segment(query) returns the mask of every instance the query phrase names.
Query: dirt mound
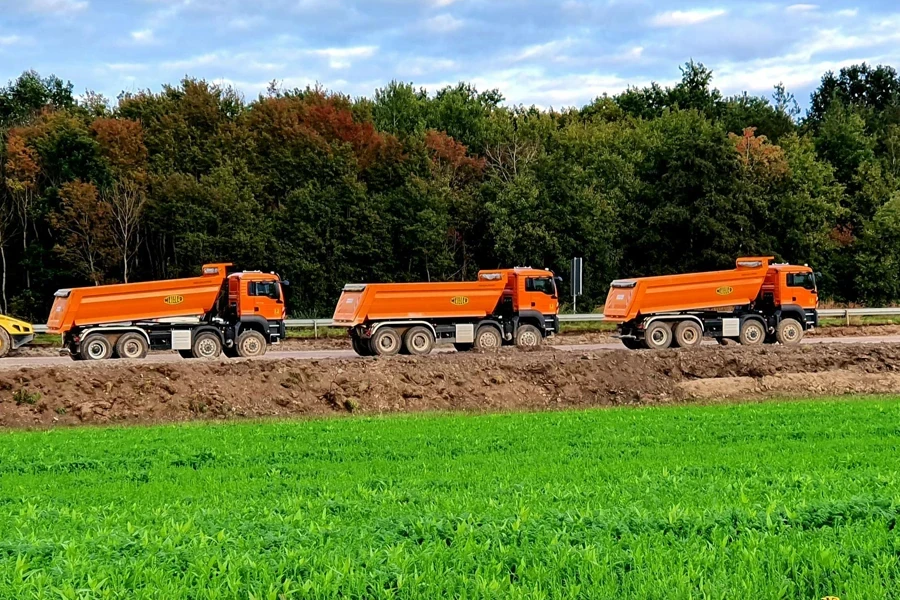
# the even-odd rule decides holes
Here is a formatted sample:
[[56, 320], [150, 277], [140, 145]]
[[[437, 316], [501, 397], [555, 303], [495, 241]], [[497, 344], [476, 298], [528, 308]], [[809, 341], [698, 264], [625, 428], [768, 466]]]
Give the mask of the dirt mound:
[[536, 410], [572, 407], [657, 404], [721, 398], [900, 391], [900, 345], [813, 345], [796, 348], [703, 348], [692, 351], [636, 352], [623, 351], [590, 353], [550, 351], [531, 352], [505, 351], [498, 354], [448, 354], [425, 357], [318, 361], [274, 360], [148, 364], [133, 363], [79, 364], [71, 367], [26, 368], [0, 373], [0, 426], [43, 426], [57, 423], [148, 422], [249, 417], [448, 410], [485, 411], [516, 409]]

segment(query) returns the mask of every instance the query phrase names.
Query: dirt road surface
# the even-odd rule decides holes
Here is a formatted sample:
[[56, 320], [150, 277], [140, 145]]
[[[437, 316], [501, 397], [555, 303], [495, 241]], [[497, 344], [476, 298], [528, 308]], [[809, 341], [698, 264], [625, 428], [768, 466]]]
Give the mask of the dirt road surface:
[[[0, 371], [28, 367], [63, 367], [80, 368], [88, 366], [92, 363], [73, 361], [71, 358], [55, 354], [50, 350], [44, 350], [41, 355], [27, 354], [13, 355], [0, 360]], [[286, 359], [301, 360], [360, 359], [353, 351], [348, 349], [285, 349], [288, 348], [301, 348], [305, 345], [301, 343], [287, 343], [284, 350], [272, 350], [259, 360], [275, 360]], [[859, 336], [821, 337], [809, 337], [804, 340], [803, 344], [900, 344], [900, 335], [868, 336]], [[568, 352], [601, 352], [624, 349], [620, 342], [615, 341], [602, 343], [584, 343], [580, 344], [566, 343], [550, 345], [551, 349]], [[174, 353], [151, 353], [148, 357], [138, 362], [151, 364], [170, 363], [185, 363], [184, 359]], [[451, 349], [438, 349], [438, 353], [456, 353]], [[706, 342], [711, 348], [718, 345], [714, 342]], [[343, 342], [343, 340], [328, 340], [334, 342]], [[334, 344], [338, 348], [342, 347]]]
[[150, 361], [65, 362], [59, 365], [19, 367], [0, 371], [0, 427], [35, 427], [104, 423], [146, 423], [262, 417], [331, 416], [423, 411], [553, 410], [579, 407], [660, 405], [681, 403], [847, 394], [900, 393], [900, 344], [866, 338], [866, 343], [810, 343], [797, 347], [704, 347], [693, 350], [640, 351], [608, 350], [604, 344], [593, 347], [546, 348], [530, 352], [508, 349], [492, 354], [446, 352], [427, 357], [347, 358], [344, 351], [300, 353], [304, 360], [273, 354], [264, 360], [171, 361], [156, 356]]

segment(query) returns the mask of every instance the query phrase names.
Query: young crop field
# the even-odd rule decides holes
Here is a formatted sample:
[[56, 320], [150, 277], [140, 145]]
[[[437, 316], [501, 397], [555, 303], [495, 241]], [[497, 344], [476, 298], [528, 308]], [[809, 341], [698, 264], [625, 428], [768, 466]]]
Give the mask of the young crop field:
[[474, 416], [451, 415], [137, 428], [92, 428], [0, 433], [0, 598], [522, 598], [749, 599], [838, 597], [846, 599], [900, 598], [900, 536], [895, 528], [900, 507], [900, 402], [894, 399], [850, 400]]

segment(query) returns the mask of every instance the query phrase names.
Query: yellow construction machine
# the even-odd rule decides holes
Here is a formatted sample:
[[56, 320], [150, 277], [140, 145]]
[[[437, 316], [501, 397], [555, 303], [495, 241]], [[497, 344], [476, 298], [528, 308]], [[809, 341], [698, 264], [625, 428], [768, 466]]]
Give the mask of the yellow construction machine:
[[34, 329], [32, 325], [23, 321], [6, 316], [0, 314], [0, 358], [7, 356], [10, 351], [17, 349], [30, 342], [34, 339]]

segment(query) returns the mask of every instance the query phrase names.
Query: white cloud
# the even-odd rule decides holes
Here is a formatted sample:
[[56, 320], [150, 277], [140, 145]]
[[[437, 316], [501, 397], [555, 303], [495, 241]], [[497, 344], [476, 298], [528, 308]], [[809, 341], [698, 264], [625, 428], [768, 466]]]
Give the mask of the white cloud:
[[133, 72], [146, 70], [147, 65], [139, 63], [109, 63], [105, 65], [105, 69], [115, 72]]
[[695, 25], [701, 23], [723, 16], [728, 12], [724, 9], [693, 9], [684, 11], [679, 10], [666, 12], [658, 14], [651, 20], [651, 24], [657, 27], [677, 27]]
[[255, 16], [235, 17], [229, 20], [227, 24], [227, 29], [242, 31], [254, 28], [265, 22], [264, 18], [258, 15]]
[[160, 66], [165, 70], [171, 70], [188, 71], [202, 67], [213, 65], [221, 62], [223, 55], [213, 52], [189, 58], [163, 62]]
[[431, 5], [437, 7], [446, 7], [451, 5], [457, 2], [459, 0], [431, 0]]
[[395, 73], [402, 77], [421, 77], [433, 73], [450, 71], [458, 68], [459, 64], [455, 60], [424, 57], [417, 57], [406, 60], [403, 60], [397, 64]]
[[82, 11], [88, 8], [89, 4], [88, 0], [26, 0], [20, 5], [26, 9], [34, 12], [50, 14], [71, 13]]
[[573, 44], [573, 40], [567, 38], [562, 40], [554, 40], [546, 43], [527, 46], [510, 58], [513, 62], [517, 62], [539, 58], [551, 58], [559, 55], [559, 52]]
[[23, 41], [24, 41], [22, 37], [17, 35], [8, 35], [4, 36], [0, 36], [0, 47], [6, 46], [10, 46], [18, 44]]
[[852, 9], [844, 9], [837, 11], [836, 15], [840, 17], [849, 18], [856, 17], [859, 11], [856, 7]]
[[[580, 74], [568, 74], [549, 76], [541, 68], [517, 68], [500, 71], [489, 72], [477, 77], [466, 78], [480, 89], [498, 88], [508, 99], [508, 103], [523, 103], [534, 104], [542, 108], [553, 107], [557, 109], [584, 104], [601, 95], [617, 93], [628, 87], [629, 81], [617, 75], [592, 73]], [[436, 89], [439, 85], [431, 84], [428, 89]]]
[[334, 69], [342, 69], [349, 68], [352, 64], [351, 59], [364, 58], [368, 58], [374, 55], [378, 51], [378, 46], [356, 46], [358, 47], [336, 48], [328, 48], [308, 51], [309, 54], [323, 57], [328, 59], [330, 67]]
[[271, 72], [283, 69], [287, 66], [283, 63], [268, 62], [264, 58], [254, 53], [243, 53], [235, 54], [225, 51], [219, 51], [204, 54], [184, 59], [163, 62], [160, 66], [163, 70], [172, 71], [178, 71], [187, 73], [204, 68], [210, 68], [225, 71]]
[[130, 34], [131, 40], [135, 42], [141, 44], [147, 44], [155, 42], [154, 31], [151, 29], [144, 29], [140, 30], [132, 31]]
[[443, 33], [457, 30], [463, 26], [464, 21], [446, 13], [435, 16], [435, 17], [425, 20], [425, 27], [431, 31]]
[[785, 11], [792, 13], [798, 13], [815, 11], [819, 9], [819, 6], [815, 4], [794, 4], [786, 7]]
[[618, 62], [631, 62], [639, 60], [643, 57], [644, 48], [640, 46], [636, 46], [631, 48], [624, 52], [614, 56], [613, 59]]
[[837, 71], [844, 67], [861, 62], [866, 59], [860, 57], [831, 61], [823, 61], [812, 63], [789, 57], [778, 57], [776, 58], [721, 66], [716, 72], [715, 84], [726, 93], [736, 93], [744, 91], [752, 93], [766, 93], [771, 91], [776, 83], [781, 82], [789, 89], [807, 89], [815, 86], [826, 71]]

